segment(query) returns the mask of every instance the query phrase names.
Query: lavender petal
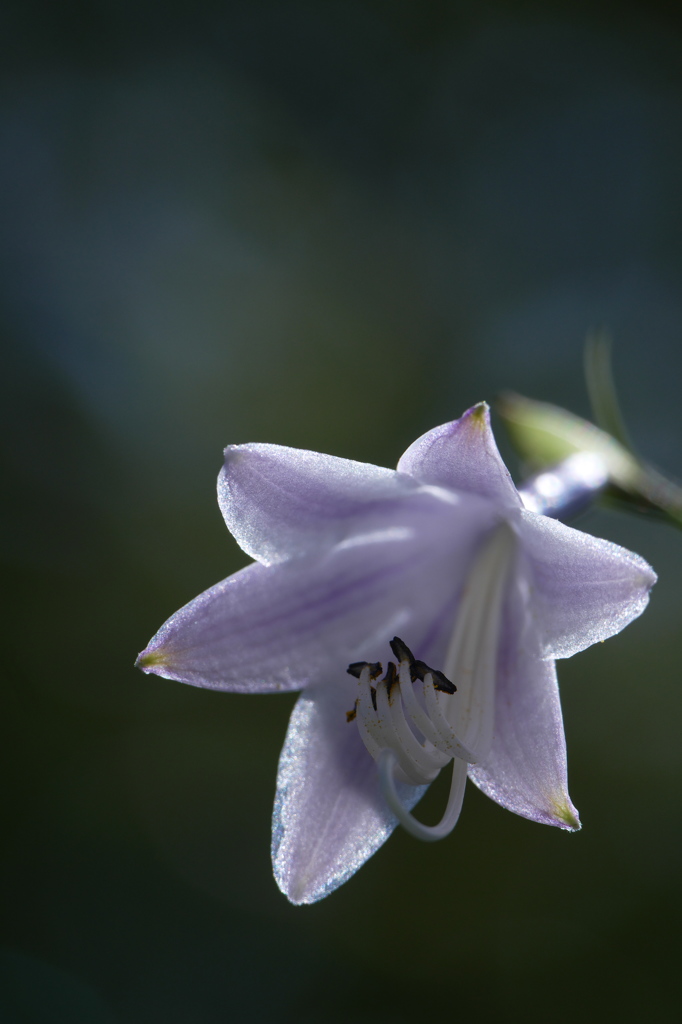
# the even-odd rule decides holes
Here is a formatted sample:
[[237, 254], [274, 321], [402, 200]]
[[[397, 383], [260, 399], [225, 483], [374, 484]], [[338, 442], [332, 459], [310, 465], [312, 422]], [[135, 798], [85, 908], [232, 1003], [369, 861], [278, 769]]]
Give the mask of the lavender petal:
[[[280, 758], [273, 821], [272, 854], [275, 878], [282, 892], [295, 904], [312, 903], [326, 896], [350, 878], [358, 869], [386, 840], [397, 824], [380, 792], [376, 765], [362, 743], [356, 725], [347, 722], [345, 712], [353, 707], [358, 686], [353, 679], [327, 679], [301, 695], [292, 714], [286, 739]], [[407, 807], [413, 807], [426, 788], [401, 787], [401, 794]]]
[[218, 478], [218, 501], [227, 526], [244, 551], [256, 560], [268, 565], [336, 543], [355, 532], [379, 529], [385, 519], [392, 516], [395, 501], [415, 490], [415, 482], [388, 469], [309, 451], [268, 444], [245, 444], [226, 448], [224, 466]]
[[518, 614], [513, 614], [514, 626], [510, 628], [501, 654], [496, 695], [494, 740], [490, 753], [483, 763], [469, 767], [469, 777], [484, 793], [507, 809], [531, 820], [569, 830], [580, 829], [578, 814], [568, 795], [565, 738], [554, 660], [542, 660], [532, 649], [538, 647], [528, 635], [518, 636], [523, 630]]
[[422, 483], [480, 495], [491, 499], [504, 508], [520, 508], [522, 503], [515, 486], [497, 448], [490, 424], [489, 408], [484, 402], [470, 409], [459, 419], [435, 428], [420, 437], [408, 448], [399, 461], [397, 471], [407, 474]]
[[619, 632], [643, 611], [649, 601], [649, 592], [657, 577], [649, 565], [637, 555], [617, 545], [571, 528], [555, 520], [524, 511], [520, 517], [520, 534], [529, 569], [529, 577], [535, 594], [534, 613], [544, 657], [566, 658]]
[[400, 628], [408, 639], [424, 640], [427, 652], [431, 650], [429, 638], [443, 608], [452, 607], [461, 574], [481, 531], [494, 513], [485, 502], [464, 500], [451, 507], [426, 495], [418, 522], [407, 525], [384, 526], [382, 531], [354, 537], [318, 554], [269, 567], [255, 563], [204, 592], [166, 621], [137, 661], [142, 670], [197, 686], [249, 693], [291, 690], [305, 687], [334, 671], [344, 672], [350, 662], [375, 659]]

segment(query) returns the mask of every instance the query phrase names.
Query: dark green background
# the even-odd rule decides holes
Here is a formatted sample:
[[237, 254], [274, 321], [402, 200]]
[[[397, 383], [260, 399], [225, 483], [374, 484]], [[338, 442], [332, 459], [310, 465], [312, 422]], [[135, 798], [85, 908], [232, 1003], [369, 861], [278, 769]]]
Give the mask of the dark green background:
[[314, 907], [291, 908], [270, 879], [269, 824], [277, 759], [293, 697], [248, 698], [201, 691], [136, 673], [134, 656], [175, 608], [246, 562], [222, 524], [213, 489], [224, 444], [262, 439], [390, 465], [417, 434], [507, 387], [586, 412], [580, 353], [586, 329], [605, 322], [616, 335], [616, 371], [630, 430], [646, 456], [679, 476], [682, 355], [682, 33], [667, 5], [369, 0], [170, 4], [120, 0], [43, 4], [29, 1], [2, 5], [0, 87], [0, 328], [2, 339], [4, 652], [3, 833], [0, 874], [4, 922], [0, 966], [0, 1020], [9, 1024], [220, 1024], [225, 1021], [386, 1024], [434, 1018], [461, 1021], [679, 1021], [681, 781], [680, 598], [682, 537], [663, 526], [594, 512], [580, 525], [643, 553], [662, 575], [648, 612], [622, 635], [559, 666], [569, 746], [571, 790], [585, 826], [573, 836], [513, 817], [470, 788], [457, 832], [432, 848], [398, 833], [344, 888]]

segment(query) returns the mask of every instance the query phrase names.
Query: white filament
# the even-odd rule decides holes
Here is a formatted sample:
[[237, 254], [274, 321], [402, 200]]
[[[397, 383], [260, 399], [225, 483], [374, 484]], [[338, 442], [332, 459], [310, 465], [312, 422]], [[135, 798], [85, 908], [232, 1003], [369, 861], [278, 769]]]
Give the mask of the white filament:
[[378, 763], [380, 782], [383, 795], [388, 805], [405, 829], [416, 838], [426, 841], [436, 841], [449, 835], [456, 825], [462, 806], [467, 776], [467, 763], [459, 758], [453, 758], [452, 777], [448, 801], [443, 817], [437, 825], [428, 826], [419, 821], [405, 807], [396, 791], [394, 774], [395, 762], [395, 753], [387, 748], [381, 752]]
[[[444, 837], [454, 828], [461, 809], [468, 765], [486, 758], [493, 740], [496, 676], [504, 595], [516, 552], [516, 535], [505, 522], [495, 530], [475, 558], [462, 589], [451, 639], [445, 656], [444, 673], [458, 688], [452, 695], [438, 688], [431, 673], [426, 672], [422, 683], [412, 683], [410, 662], [401, 661], [398, 676], [389, 689], [385, 678], [377, 682], [373, 702], [369, 664], [362, 668], [359, 679], [359, 695], [356, 705], [356, 721], [365, 746], [378, 764], [380, 784], [386, 802], [403, 826], [415, 836], [429, 842]], [[422, 825], [404, 806], [396, 790], [396, 781], [418, 787], [430, 783], [450, 760], [454, 764], [448, 804], [440, 824], [433, 826]], [[421, 700], [414, 689], [419, 688]]]

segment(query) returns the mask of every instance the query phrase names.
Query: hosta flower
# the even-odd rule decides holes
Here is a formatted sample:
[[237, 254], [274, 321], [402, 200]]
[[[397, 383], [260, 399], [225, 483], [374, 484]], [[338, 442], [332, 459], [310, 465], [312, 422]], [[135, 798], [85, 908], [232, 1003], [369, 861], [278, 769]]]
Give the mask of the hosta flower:
[[[573, 831], [580, 823], [567, 791], [565, 742], [554, 663], [618, 632], [644, 609], [656, 575], [639, 556], [526, 509], [496, 448], [485, 405], [478, 405], [453, 422], [426, 433], [404, 453], [395, 471], [306, 451], [264, 444], [229, 447], [218, 483], [219, 503], [228, 527], [253, 563], [205, 592], [169, 618], [137, 661], [142, 670], [194, 685], [243, 693], [303, 691], [294, 709], [280, 759], [273, 823], [273, 864], [278, 885], [293, 903], [315, 902], [341, 884], [385, 841], [399, 820], [417, 835], [435, 839], [448, 832], [457, 819], [467, 777], [501, 806], [530, 819]], [[429, 782], [452, 762], [452, 787], [443, 822], [431, 829], [420, 824], [412, 811]]]

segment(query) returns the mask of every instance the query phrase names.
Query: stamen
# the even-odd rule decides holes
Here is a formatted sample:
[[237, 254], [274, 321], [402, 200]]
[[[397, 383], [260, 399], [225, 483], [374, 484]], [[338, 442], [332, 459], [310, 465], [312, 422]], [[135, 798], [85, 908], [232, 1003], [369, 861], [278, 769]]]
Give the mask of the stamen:
[[[404, 715], [401, 698], [402, 686], [398, 685], [392, 695], [384, 685], [377, 688], [377, 712], [389, 721], [393, 731], [389, 737], [390, 747], [395, 752], [398, 764], [405, 778], [413, 785], [418, 786], [435, 779], [439, 771], [448, 761], [449, 757], [441, 753], [430, 743], [421, 744], [410, 729]], [[401, 676], [406, 665], [404, 661], [401, 665]], [[408, 675], [407, 683], [411, 688], [411, 682]]]
[[402, 665], [401, 667], [401, 694], [408, 714], [414, 724], [421, 734], [434, 745], [438, 743], [440, 738], [440, 734], [423, 708], [415, 695], [413, 687], [402, 683]]
[[[365, 746], [378, 765], [380, 785], [386, 802], [403, 826], [414, 835], [429, 842], [444, 837], [454, 828], [461, 809], [468, 765], [486, 757], [492, 742], [494, 719], [494, 696], [503, 601], [516, 550], [516, 536], [505, 522], [496, 529], [476, 557], [462, 589], [453, 632], [447, 651], [443, 673], [414, 658], [408, 646], [397, 636], [389, 643], [400, 668], [388, 661], [385, 675], [380, 679], [382, 664], [362, 662], [350, 664], [347, 671], [359, 681], [359, 695], [353, 710], [346, 713], [348, 722], [355, 721]], [[430, 783], [450, 760], [454, 765], [447, 807], [439, 825], [424, 826], [404, 806], [395, 787], [397, 782], [417, 787]]]

